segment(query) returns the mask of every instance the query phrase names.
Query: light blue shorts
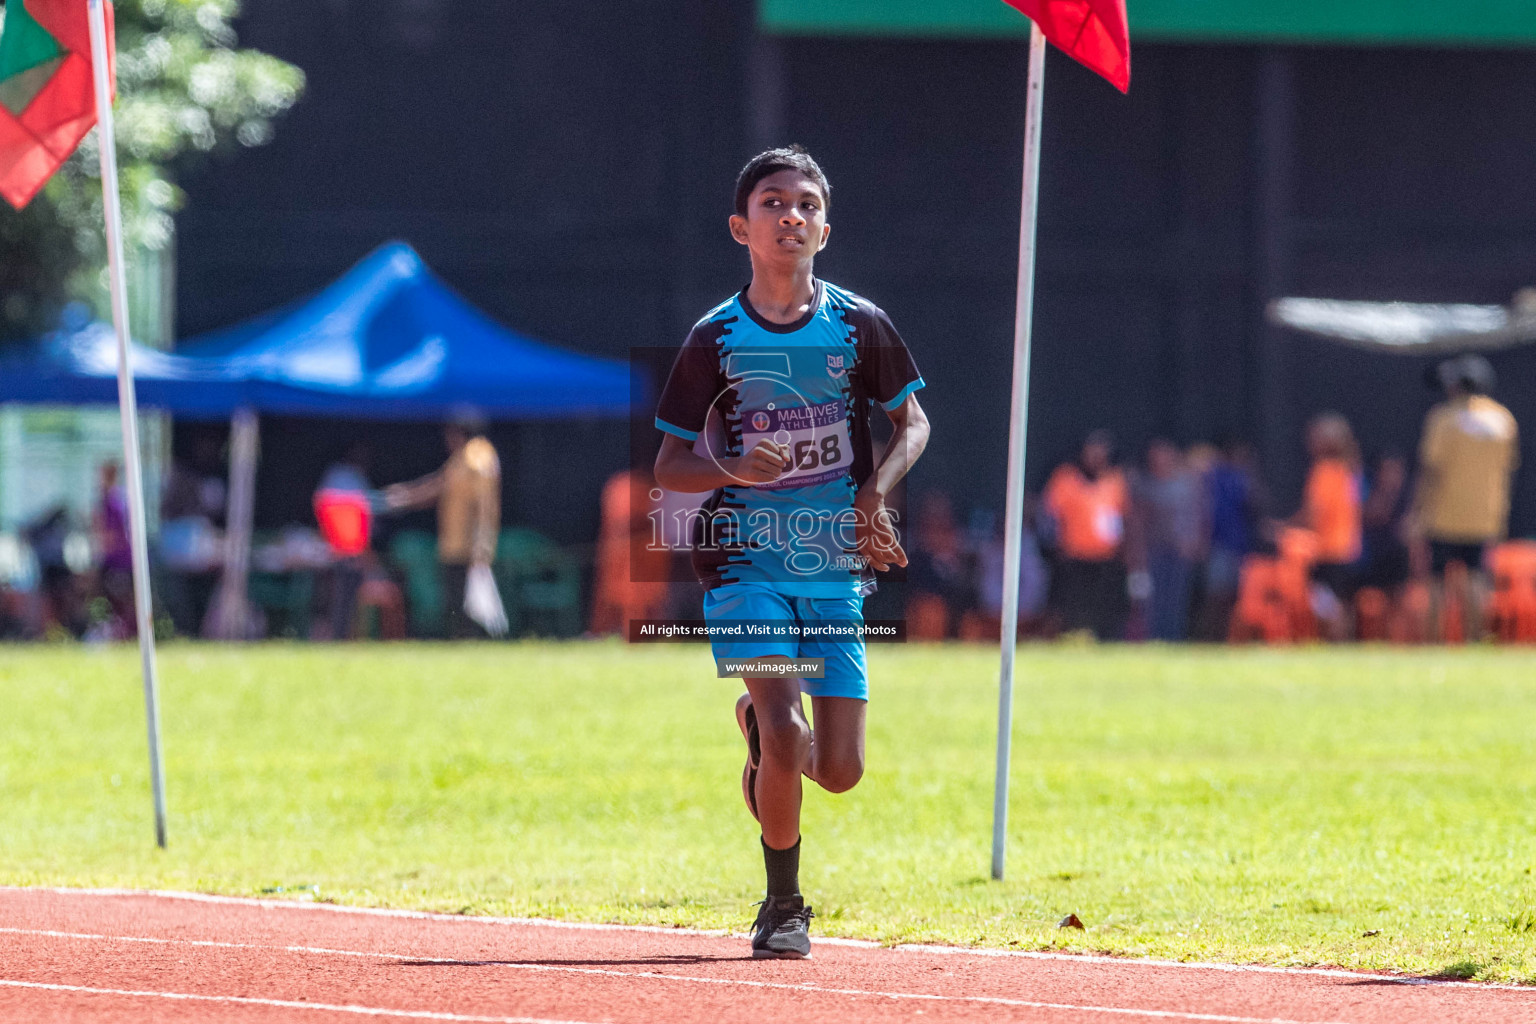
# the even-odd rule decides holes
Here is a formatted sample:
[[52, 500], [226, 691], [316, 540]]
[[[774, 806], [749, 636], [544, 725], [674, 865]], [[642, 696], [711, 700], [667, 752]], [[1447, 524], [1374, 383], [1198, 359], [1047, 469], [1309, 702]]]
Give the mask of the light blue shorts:
[[[804, 597], [785, 595], [767, 585], [736, 583], [709, 590], [704, 596], [705, 622], [715, 625], [749, 622], [793, 622], [804, 628], [818, 626], [863, 627], [862, 598], [855, 595], [832, 597]], [[824, 658], [825, 678], [801, 680], [801, 690], [807, 694], [868, 700], [868, 676], [863, 635], [854, 630], [852, 636], [834, 637], [711, 639], [715, 659], [781, 656], [798, 659]]]

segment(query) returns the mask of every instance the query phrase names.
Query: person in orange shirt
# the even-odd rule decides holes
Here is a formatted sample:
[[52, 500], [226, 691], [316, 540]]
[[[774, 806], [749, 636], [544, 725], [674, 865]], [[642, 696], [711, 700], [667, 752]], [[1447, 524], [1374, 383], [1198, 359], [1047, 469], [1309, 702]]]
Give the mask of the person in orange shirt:
[[1316, 534], [1317, 556], [1312, 569], [1312, 580], [1328, 591], [1314, 599], [1314, 609], [1327, 627], [1328, 636], [1342, 640], [1348, 632], [1348, 605], [1355, 588], [1356, 567], [1362, 551], [1360, 463], [1358, 448], [1348, 421], [1338, 413], [1326, 412], [1313, 417], [1307, 427], [1307, 446], [1313, 462], [1305, 487], [1303, 506], [1295, 522]]
[[1123, 552], [1127, 489], [1123, 473], [1113, 463], [1113, 438], [1105, 431], [1096, 431], [1087, 437], [1077, 461], [1061, 464], [1049, 479], [1043, 497], [1043, 510], [1052, 520], [1059, 563], [1055, 577], [1055, 602], [1062, 617], [1064, 631], [1091, 629], [1100, 640], [1123, 639], [1127, 607], [1125, 566]]

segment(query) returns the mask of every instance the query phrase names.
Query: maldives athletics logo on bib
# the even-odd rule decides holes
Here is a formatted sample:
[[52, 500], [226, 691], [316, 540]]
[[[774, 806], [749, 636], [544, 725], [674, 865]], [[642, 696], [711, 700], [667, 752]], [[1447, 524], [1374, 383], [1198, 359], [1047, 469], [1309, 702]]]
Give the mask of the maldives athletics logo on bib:
[[749, 451], [764, 439], [790, 448], [792, 464], [777, 480], [753, 485], [760, 489], [773, 490], [823, 483], [845, 475], [851, 467], [851, 447], [845, 402], [840, 398], [827, 403], [746, 411], [743, 418], [742, 451]]

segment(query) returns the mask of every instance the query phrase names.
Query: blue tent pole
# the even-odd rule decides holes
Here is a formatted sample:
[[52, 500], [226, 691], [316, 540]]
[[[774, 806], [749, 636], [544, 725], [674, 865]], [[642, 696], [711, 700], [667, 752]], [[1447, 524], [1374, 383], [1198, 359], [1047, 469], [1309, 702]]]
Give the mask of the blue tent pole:
[[121, 215], [103, 0], [88, 0], [89, 26], [98, 127], [112, 313], [118, 348], [118, 385], [128, 497], [131, 553], [137, 629], [145, 698], [157, 846], [167, 846], [165, 802], [158, 705], [156, 665], [143, 487], [138, 434], [136, 401], [130, 353]]

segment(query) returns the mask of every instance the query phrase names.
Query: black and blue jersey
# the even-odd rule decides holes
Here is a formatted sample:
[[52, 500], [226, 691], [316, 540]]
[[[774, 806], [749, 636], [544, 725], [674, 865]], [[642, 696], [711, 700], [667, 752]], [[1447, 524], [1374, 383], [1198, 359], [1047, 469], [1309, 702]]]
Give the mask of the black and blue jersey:
[[875, 404], [892, 411], [924, 383], [908, 349], [884, 312], [857, 294], [817, 280], [812, 308], [794, 323], [776, 324], [760, 316], [742, 291], [707, 314], [691, 331], [676, 359], [659, 402], [655, 426], [694, 444], [699, 455], [737, 458], [766, 438], [789, 446], [794, 464], [775, 482], [754, 485], [743, 482], [722, 487], [707, 501], [694, 529], [694, 567], [706, 590], [736, 583], [767, 584], [790, 596], [829, 597], [867, 589], [871, 579], [856, 551], [853, 498], [875, 469], [870, 419]]

